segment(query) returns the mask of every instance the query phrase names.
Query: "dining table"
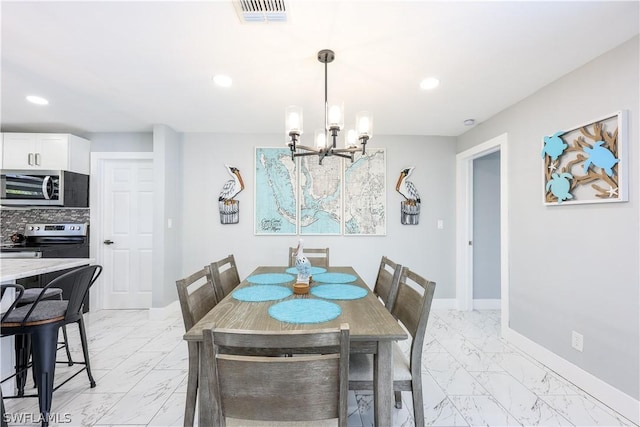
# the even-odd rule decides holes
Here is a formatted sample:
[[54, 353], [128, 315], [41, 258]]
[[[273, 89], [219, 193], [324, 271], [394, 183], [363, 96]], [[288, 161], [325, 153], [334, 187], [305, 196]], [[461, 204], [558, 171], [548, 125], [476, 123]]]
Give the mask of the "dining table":
[[407, 333], [378, 299], [352, 266], [330, 267], [326, 269], [313, 268], [309, 293], [301, 295], [293, 292], [293, 286], [296, 282], [295, 267], [275, 266], [259, 266], [184, 335], [184, 340], [197, 343], [200, 361], [198, 388], [199, 425], [212, 425], [216, 417], [212, 411], [211, 396], [203, 345], [203, 330], [215, 327], [234, 330], [274, 331], [337, 328], [344, 323], [348, 323], [350, 332], [350, 353], [372, 354], [374, 362], [374, 407], [375, 425], [387, 427], [392, 424], [393, 382], [393, 342], [407, 338]]

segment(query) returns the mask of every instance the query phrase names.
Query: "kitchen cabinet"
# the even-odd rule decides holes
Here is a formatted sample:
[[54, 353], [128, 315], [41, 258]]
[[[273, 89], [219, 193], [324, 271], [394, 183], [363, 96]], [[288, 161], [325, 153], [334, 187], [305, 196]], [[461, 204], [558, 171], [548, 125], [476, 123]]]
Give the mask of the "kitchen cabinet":
[[1, 159], [2, 169], [39, 170], [66, 170], [86, 174], [90, 174], [90, 141], [70, 134], [40, 133], [2, 133]]

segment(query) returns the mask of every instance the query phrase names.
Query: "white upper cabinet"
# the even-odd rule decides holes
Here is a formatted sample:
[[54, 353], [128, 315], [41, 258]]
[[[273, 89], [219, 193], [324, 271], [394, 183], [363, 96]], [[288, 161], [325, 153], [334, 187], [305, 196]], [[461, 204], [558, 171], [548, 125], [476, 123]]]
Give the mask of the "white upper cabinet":
[[2, 137], [1, 158], [2, 169], [43, 170], [66, 170], [86, 174], [90, 174], [90, 141], [70, 134], [20, 133], [4, 133]]

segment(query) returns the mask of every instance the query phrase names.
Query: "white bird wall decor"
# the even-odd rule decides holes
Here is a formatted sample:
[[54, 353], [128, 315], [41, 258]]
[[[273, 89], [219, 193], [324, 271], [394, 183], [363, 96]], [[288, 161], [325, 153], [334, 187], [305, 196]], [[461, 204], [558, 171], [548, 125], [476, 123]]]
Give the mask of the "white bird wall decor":
[[232, 179], [227, 181], [224, 185], [222, 190], [219, 196], [219, 201], [224, 202], [227, 204], [234, 202], [234, 197], [241, 192], [244, 188], [244, 184], [238, 168], [225, 164], [225, 166]]
[[414, 184], [408, 178], [416, 167], [411, 166], [406, 168], [402, 169], [396, 185], [396, 191], [400, 193], [405, 199], [405, 200], [401, 202], [401, 223], [407, 225], [417, 225], [419, 221], [419, 217], [421, 201], [419, 193]]
[[234, 199], [244, 188], [244, 184], [238, 168], [228, 165], [224, 165], [232, 178], [225, 183], [218, 199], [221, 223], [224, 224], [235, 224], [239, 222], [239, 201]]
[[397, 182], [396, 189], [406, 200], [410, 204], [414, 204], [421, 203], [420, 196], [417, 189], [413, 183], [407, 179], [411, 174], [416, 167], [411, 166], [406, 168], [401, 171], [399, 178]]

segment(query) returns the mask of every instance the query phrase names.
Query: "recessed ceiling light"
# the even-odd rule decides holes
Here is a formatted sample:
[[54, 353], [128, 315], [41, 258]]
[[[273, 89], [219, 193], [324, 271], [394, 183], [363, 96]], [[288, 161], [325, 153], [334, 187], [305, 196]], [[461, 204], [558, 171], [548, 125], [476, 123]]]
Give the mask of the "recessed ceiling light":
[[27, 96], [26, 97], [27, 101], [28, 101], [34, 104], [41, 105], [47, 105], [49, 104], [48, 100], [39, 96], [31, 95]]
[[473, 119], [468, 119], [464, 120], [463, 124], [466, 126], [471, 126], [475, 124], [475, 120]]
[[424, 90], [430, 90], [435, 88], [439, 86], [440, 82], [438, 78], [432, 77], [431, 77], [424, 79], [420, 84], [420, 88]]
[[230, 87], [232, 84], [232, 80], [229, 76], [223, 75], [215, 75], [213, 79], [214, 83], [219, 86], [224, 87]]

